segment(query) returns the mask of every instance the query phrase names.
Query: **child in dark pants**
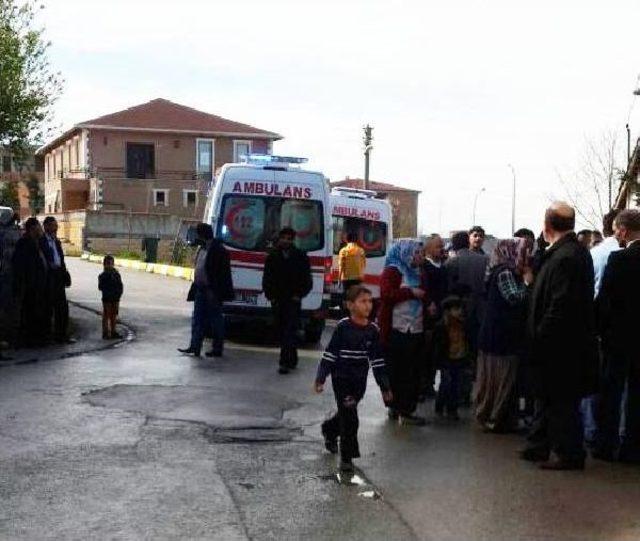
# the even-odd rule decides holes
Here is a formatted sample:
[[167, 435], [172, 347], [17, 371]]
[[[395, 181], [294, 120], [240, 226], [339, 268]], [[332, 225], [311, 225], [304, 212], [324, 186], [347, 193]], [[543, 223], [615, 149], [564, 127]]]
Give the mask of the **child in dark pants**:
[[462, 392], [472, 356], [465, 326], [463, 302], [459, 297], [451, 296], [443, 300], [442, 305], [443, 317], [434, 330], [433, 344], [434, 348], [434, 357], [441, 374], [441, 379], [435, 405], [436, 415], [443, 416], [446, 410], [447, 417], [458, 421], [458, 408], [462, 399]]
[[114, 258], [108, 254], [103, 260], [104, 272], [99, 275], [99, 289], [102, 293], [103, 312], [102, 319], [103, 339], [117, 339], [122, 337], [116, 332], [116, 321], [119, 310], [119, 304], [123, 291], [123, 284], [119, 273], [114, 266]]
[[359, 423], [357, 412], [357, 405], [364, 395], [370, 365], [381, 391], [385, 404], [391, 402], [392, 398], [379, 338], [379, 331], [376, 325], [368, 320], [372, 309], [372, 296], [370, 291], [363, 286], [356, 285], [351, 287], [347, 293], [347, 305], [350, 315], [339, 322], [319, 364], [315, 384], [315, 392], [322, 393], [326, 378], [330, 373], [338, 410], [335, 415], [323, 423], [322, 428], [326, 448], [333, 453], [338, 452], [338, 439], [340, 443], [341, 470], [347, 473], [353, 471], [352, 459], [360, 457], [357, 435]]

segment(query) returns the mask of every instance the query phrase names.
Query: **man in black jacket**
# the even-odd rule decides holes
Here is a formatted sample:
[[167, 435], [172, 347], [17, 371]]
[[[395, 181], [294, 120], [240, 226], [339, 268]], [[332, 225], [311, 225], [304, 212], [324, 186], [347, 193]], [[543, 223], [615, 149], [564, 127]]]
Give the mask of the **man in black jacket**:
[[69, 311], [65, 288], [70, 286], [70, 276], [66, 267], [64, 255], [60, 241], [57, 237], [58, 224], [54, 216], [47, 216], [43, 222], [44, 234], [40, 239], [41, 250], [47, 261], [48, 270], [47, 277], [47, 332], [51, 331], [50, 327], [53, 319], [53, 339], [59, 343], [66, 343], [72, 341], [68, 336]]
[[[640, 305], [640, 290], [637, 285], [640, 275], [640, 210], [623, 210], [614, 221], [615, 238], [627, 249], [611, 253], [605, 269], [597, 302], [603, 350], [608, 353], [604, 356], [601, 400], [597, 412], [598, 428], [593, 456], [598, 459], [613, 460], [617, 457], [621, 462], [640, 463], [640, 350], [637, 343], [637, 316]], [[620, 439], [620, 414], [625, 384], [627, 389], [625, 408], [624, 437]]]
[[298, 359], [297, 346], [297, 333], [300, 323], [301, 303], [303, 298], [308, 295], [312, 288], [312, 280], [309, 260], [306, 254], [294, 246], [296, 233], [292, 228], [286, 227], [279, 232], [277, 247], [266, 257], [262, 286], [265, 296], [272, 304], [275, 327], [279, 330], [281, 346], [279, 373], [285, 374], [297, 366]]
[[46, 258], [42, 252], [40, 241], [43, 234], [42, 228], [38, 220], [33, 217], [26, 220], [24, 235], [17, 241], [12, 257], [13, 291], [20, 314], [20, 331], [19, 342], [23, 345], [29, 347], [37, 347], [45, 344], [47, 331], [46, 327], [47, 303], [42, 301], [47, 298], [47, 274], [48, 270]]
[[199, 357], [201, 353], [202, 343], [209, 330], [213, 333], [213, 346], [211, 351], [205, 354], [209, 357], [219, 357], [223, 356], [224, 336], [224, 318], [222, 310], [222, 304], [227, 301], [233, 300], [234, 294], [229, 255], [220, 240], [213, 238], [213, 232], [211, 226], [201, 222], [196, 229], [198, 239], [201, 244], [196, 257], [194, 276], [194, 282], [189, 293], [188, 300], [194, 300], [191, 341], [189, 347], [184, 349], [178, 349], [181, 353], [190, 354]]
[[551, 244], [547, 250], [530, 299], [528, 323], [528, 332], [531, 343], [531, 361], [536, 399], [534, 424], [528, 438], [529, 446], [520, 454], [523, 459], [541, 463], [540, 468], [552, 470], [583, 469], [585, 458], [582, 424], [579, 407], [581, 398], [593, 390], [598, 363], [593, 299], [594, 281], [593, 263], [588, 250], [580, 245], [573, 230], [575, 226], [575, 210], [565, 203], [554, 203], [545, 214], [544, 237]]

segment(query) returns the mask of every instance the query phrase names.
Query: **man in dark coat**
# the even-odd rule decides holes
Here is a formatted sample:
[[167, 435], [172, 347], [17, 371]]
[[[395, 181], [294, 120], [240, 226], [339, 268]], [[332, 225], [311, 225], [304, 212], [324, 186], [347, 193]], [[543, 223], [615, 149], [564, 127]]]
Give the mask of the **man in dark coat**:
[[[640, 289], [637, 284], [640, 277], [640, 210], [623, 210], [614, 221], [615, 238], [627, 249], [611, 253], [605, 269], [597, 302], [604, 355], [601, 399], [596, 414], [597, 424], [596, 447], [593, 453], [594, 458], [634, 463], [640, 463], [640, 350], [637, 343], [637, 316], [640, 305]], [[624, 413], [624, 436], [620, 439], [620, 414], [625, 384], [627, 389]]]
[[20, 315], [20, 332], [19, 343], [30, 348], [44, 345], [46, 341], [47, 329], [46, 321], [47, 309], [47, 274], [48, 268], [46, 259], [41, 249], [40, 240], [43, 234], [42, 228], [38, 220], [32, 217], [25, 222], [25, 230], [23, 235], [16, 244], [12, 259], [13, 289]]
[[224, 316], [222, 310], [223, 303], [234, 299], [235, 295], [233, 287], [229, 254], [220, 240], [214, 238], [211, 226], [201, 222], [196, 228], [196, 232], [200, 245], [196, 259], [194, 275], [194, 282], [189, 293], [188, 300], [193, 300], [194, 304], [191, 340], [189, 347], [184, 349], [178, 349], [181, 353], [194, 355], [199, 358], [205, 336], [211, 332], [213, 337], [212, 350], [205, 354], [209, 357], [222, 357], [224, 347]]
[[44, 234], [40, 239], [41, 250], [47, 261], [48, 272], [47, 277], [47, 332], [49, 333], [53, 318], [53, 337], [56, 342], [61, 343], [70, 342], [68, 334], [69, 311], [65, 288], [71, 285], [70, 276], [66, 267], [64, 255], [60, 241], [57, 237], [58, 224], [54, 216], [47, 216], [43, 222]]
[[305, 253], [294, 246], [296, 232], [291, 228], [287, 227], [280, 231], [276, 248], [267, 257], [265, 263], [262, 286], [266, 297], [272, 304], [275, 325], [279, 332], [281, 345], [279, 374], [285, 374], [297, 366], [298, 359], [297, 346], [297, 334], [300, 324], [301, 304], [304, 297], [308, 295], [312, 288], [312, 279], [309, 260]]
[[590, 393], [595, 385], [598, 360], [596, 343], [593, 296], [594, 280], [593, 264], [588, 250], [579, 243], [573, 230], [575, 226], [575, 211], [565, 203], [555, 203], [546, 211], [544, 234], [550, 245], [546, 252], [539, 274], [536, 279], [530, 301], [527, 327], [531, 346], [531, 360], [536, 400], [536, 409], [533, 426], [528, 438], [529, 446], [520, 454], [523, 459], [540, 463], [541, 468], [553, 470], [583, 469], [585, 458], [582, 424], [579, 407], [581, 398]]

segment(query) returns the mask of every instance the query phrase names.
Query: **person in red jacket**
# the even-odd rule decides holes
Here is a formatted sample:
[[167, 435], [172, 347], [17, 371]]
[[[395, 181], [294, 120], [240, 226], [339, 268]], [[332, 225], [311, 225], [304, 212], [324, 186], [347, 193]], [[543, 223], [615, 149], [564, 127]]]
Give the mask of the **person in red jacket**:
[[390, 418], [399, 420], [400, 424], [425, 425], [425, 419], [415, 415], [420, 387], [421, 366], [424, 352], [424, 304], [425, 292], [421, 287], [421, 267], [424, 257], [423, 245], [417, 241], [408, 239], [396, 242], [389, 251], [381, 278], [381, 304], [378, 316], [378, 321], [381, 332], [381, 340], [386, 352], [386, 358], [390, 371], [391, 388], [394, 398], [389, 410]]

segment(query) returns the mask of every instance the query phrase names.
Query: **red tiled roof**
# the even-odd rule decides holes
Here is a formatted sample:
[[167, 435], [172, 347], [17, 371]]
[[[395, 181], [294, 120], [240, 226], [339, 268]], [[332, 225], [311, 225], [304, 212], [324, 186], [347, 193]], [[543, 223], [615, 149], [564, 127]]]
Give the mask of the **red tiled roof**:
[[252, 126], [223, 118], [219, 116], [207, 113], [163, 99], [159, 98], [143, 104], [76, 124], [73, 128], [38, 150], [40, 154], [78, 130], [84, 128], [108, 128], [150, 131], [154, 130], [207, 135], [221, 135], [279, 140], [283, 137], [276, 133], [256, 128]]
[[146, 103], [80, 123], [79, 127], [90, 125], [129, 128], [154, 129], [196, 132], [210, 132], [236, 134], [250, 134], [271, 139], [281, 139], [280, 135], [204, 112], [163, 99], [158, 98]]
[[[370, 181], [369, 184], [371, 190], [379, 192], [384, 192], [395, 191], [420, 193], [420, 191], [397, 186], [387, 183], [375, 181]], [[365, 183], [364, 179], [350, 178], [338, 181], [331, 182], [331, 186], [364, 189], [365, 187]]]

